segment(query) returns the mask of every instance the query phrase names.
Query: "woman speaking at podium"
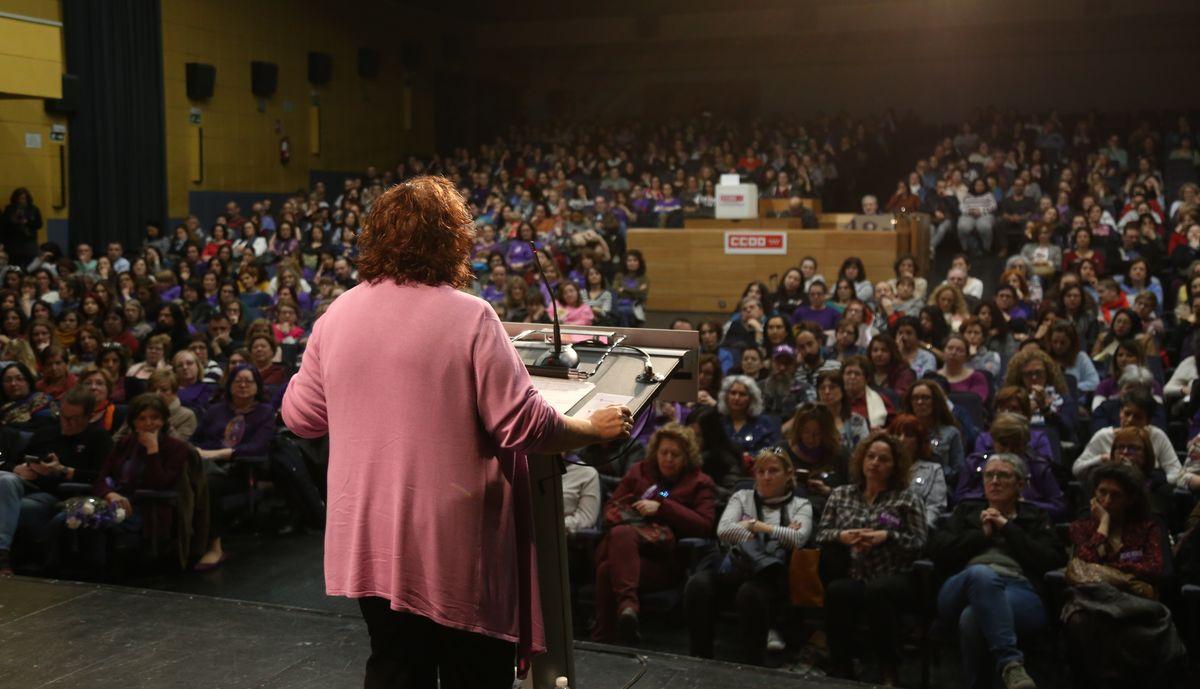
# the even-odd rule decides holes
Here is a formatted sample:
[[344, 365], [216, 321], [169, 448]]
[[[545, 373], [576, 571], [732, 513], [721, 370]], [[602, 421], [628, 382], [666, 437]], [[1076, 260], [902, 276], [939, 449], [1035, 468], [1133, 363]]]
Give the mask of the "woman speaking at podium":
[[358, 599], [371, 639], [365, 687], [436, 687], [439, 674], [441, 688], [509, 689], [515, 659], [525, 668], [531, 655], [544, 649], [533, 562], [527, 454], [557, 452], [630, 435], [630, 410], [614, 407], [598, 410], [587, 421], [562, 416], [539, 396], [497, 316], [486, 302], [458, 290], [471, 279], [472, 216], [451, 181], [425, 175], [394, 186], [375, 201], [361, 237], [358, 270], [363, 283], [340, 296], [316, 323], [298, 374], [292, 378], [283, 401], [282, 415], [290, 430], [307, 439], [330, 435], [324, 566], [327, 594]]

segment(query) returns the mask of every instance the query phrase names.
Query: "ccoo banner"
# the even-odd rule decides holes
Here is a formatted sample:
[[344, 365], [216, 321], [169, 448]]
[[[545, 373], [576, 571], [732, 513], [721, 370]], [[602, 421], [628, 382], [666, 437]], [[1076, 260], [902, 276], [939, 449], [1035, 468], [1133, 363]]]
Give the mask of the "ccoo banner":
[[724, 254], [752, 254], [787, 255], [787, 233], [782, 231], [725, 231], [724, 236]]

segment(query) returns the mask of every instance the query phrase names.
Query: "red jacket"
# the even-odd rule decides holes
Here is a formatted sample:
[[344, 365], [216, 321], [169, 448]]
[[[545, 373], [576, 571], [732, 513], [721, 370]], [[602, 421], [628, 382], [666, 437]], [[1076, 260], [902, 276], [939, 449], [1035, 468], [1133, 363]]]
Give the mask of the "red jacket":
[[[654, 459], [649, 457], [631, 468], [606, 503], [604, 511], [606, 526], [612, 526], [616, 522], [609, 516], [614, 514], [618, 505], [622, 504], [630, 505], [640, 499], [653, 485], [659, 488], [651, 499], [658, 501], [661, 505], [657, 513], [647, 520], [666, 524], [674, 533], [676, 538], [706, 538], [714, 536], [716, 519], [716, 489], [713, 480], [698, 468], [686, 470], [673, 485], [666, 484], [658, 474]], [[662, 491], [669, 493], [666, 497], [659, 497]]]

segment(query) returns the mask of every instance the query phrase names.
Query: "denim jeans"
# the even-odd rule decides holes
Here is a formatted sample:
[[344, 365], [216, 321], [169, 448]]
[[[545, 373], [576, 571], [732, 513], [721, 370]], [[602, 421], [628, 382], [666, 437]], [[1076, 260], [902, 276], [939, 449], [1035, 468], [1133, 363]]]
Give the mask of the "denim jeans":
[[0, 550], [10, 550], [19, 520], [21, 505], [25, 492], [24, 481], [14, 474], [9, 472], [0, 472]]
[[1010, 662], [1023, 660], [1023, 655], [1017, 647], [1018, 635], [1034, 632], [1046, 625], [1046, 613], [1040, 598], [1027, 579], [1001, 575], [987, 565], [972, 565], [944, 582], [938, 596], [938, 612], [947, 625], [958, 627], [967, 687], [984, 688], [999, 682], [999, 671]]
[[27, 492], [27, 485], [15, 474], [8, 472], [0, 472], [0, 550], [10, 550], [19, 527], [22, 533], [41, 541], [45, 536], [45, 529], [57, 511], [58, 498], [46, 492]]

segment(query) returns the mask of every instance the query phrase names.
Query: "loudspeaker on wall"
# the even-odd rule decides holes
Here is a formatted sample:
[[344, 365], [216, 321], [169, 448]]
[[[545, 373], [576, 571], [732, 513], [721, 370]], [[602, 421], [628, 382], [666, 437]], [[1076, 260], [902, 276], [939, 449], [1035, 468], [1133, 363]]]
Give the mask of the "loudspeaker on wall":
[[259, 61], [251, 61], [252, 94], [261, 97], [268, 97], [274, 94], [277, 88], [278, 72], [278, 65], [275, 63]]
[[204, 100], [212, 98], [215, 84], [215, 67], [209, 64], [190, 62], [185, 64], [187, 98], [193, 100]]
[[309, 82], [315, 85], [323, 85], [327, 83], [331, 80], [333, 62], [332, 57], [329, 53], [313, 52], [308, 52], [308, 78]]
[[374, 49], [362, 47], [358, 51], [358, 75], [363, 78], [373, 78], [377, 76], [379, 72], [379, 53]]

